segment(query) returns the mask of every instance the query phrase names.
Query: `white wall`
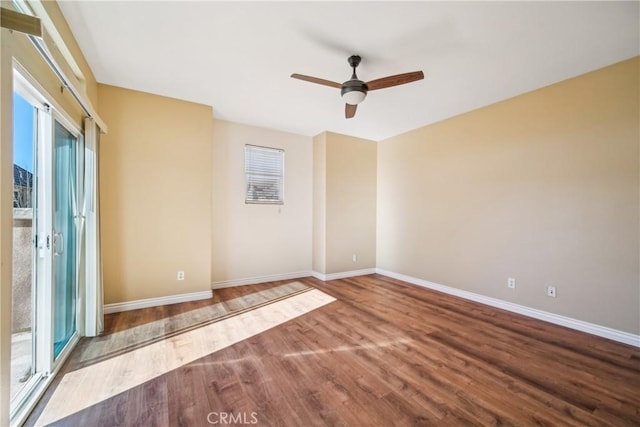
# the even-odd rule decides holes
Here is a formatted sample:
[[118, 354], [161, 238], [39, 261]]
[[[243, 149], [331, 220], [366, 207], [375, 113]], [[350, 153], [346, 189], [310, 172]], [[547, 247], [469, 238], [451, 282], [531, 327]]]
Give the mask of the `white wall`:
[[[213, 288], [245, 280], [275, 278], [287, 275], [305, 274], [312, 270], [312, 138], [283, 132], [218, 120], [214, 120], [213, 133], [213, 172], [212, 267], [211, 275]], [[250, 144], [283, 149], [285, 153], [285, 200], [283, 205], [245, 204], [244, 144]]]

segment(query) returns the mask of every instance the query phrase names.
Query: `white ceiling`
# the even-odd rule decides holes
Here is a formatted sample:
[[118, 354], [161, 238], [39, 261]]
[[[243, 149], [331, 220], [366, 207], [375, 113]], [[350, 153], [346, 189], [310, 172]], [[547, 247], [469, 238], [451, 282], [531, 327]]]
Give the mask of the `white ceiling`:
[[[211, 105], [217, 118], [312, 136], [326, 130], [375, 140], [379, 140], [530, 91], [640, 54], [639, 28], [640, 2], [205, 2], [83, 2], [60, 1], [61, 8], [96, 77], [98, 82]], [[424, 70], [425, 80], [370, 93], [359, 107], [355, 119], [346, 120], [339, 90], [289, 78], [293, 72], [341, 82], [351, 78], [347, 58], [351, 53], [363, 56], [357, 75], [364, 81], [409, 71]]]

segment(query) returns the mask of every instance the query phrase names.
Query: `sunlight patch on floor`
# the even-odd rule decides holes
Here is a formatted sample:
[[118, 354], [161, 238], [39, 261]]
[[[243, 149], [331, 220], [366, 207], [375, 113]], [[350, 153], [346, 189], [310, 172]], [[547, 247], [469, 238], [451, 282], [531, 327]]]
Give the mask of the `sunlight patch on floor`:
[[357, 345], [344, 345], [328, 349], [310, 350], [288, 353], [281, 355], [284, 357], [298, 357], [337, 352], [353, 352], [359, 350], [374, 350], [386, 347], [396, 346], [399, 344], [406, 344], [411, 341], [408, 339], [398, 339], [398, 340], [375, 343], [369, 343]]
[[255, 309], [190, 331], [111, 358], [64, 375], [37, 422], [37, 426], [47, 425], [98, 403], [168, 372], [272, 328], [334, 301], [334, 298], [318, 290], [314, 289]]

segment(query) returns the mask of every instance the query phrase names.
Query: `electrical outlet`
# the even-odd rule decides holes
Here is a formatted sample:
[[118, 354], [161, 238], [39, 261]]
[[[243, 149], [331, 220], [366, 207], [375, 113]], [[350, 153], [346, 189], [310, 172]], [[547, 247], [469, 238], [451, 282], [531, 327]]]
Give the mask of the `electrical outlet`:
[[352, 262], [355, 262], [353, 263], [357, 262], [357, 254], [353, 254], [352, 258]]
[[181, 281], [185, 279], [185, 275], [184, 271], [178, 271], [177, 274], [177, 280]]
[[547, 296], [555, 298], [556, 296], [556, 287], [551, 285], [547, 287]]
[[517, 288], [516, 287], [516, 279], [514, 278], [508, 278], [508, 288], [513, 289]]

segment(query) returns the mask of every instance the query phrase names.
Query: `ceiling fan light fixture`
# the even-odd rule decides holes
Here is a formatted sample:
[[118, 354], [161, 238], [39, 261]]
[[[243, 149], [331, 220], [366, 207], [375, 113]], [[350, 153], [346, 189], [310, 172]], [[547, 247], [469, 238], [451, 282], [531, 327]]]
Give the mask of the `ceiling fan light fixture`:
[[359, 90], [355, 88], [347, 88], [350, 90], [345, 91], [344, 89], [342, 92], [342, 97], [344, 102], [351, 105], [357, 105], [363, 101], [366, 97], [367, 93], [364, 91]]

